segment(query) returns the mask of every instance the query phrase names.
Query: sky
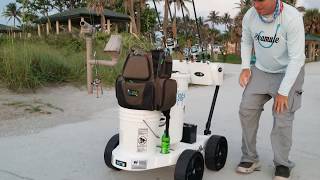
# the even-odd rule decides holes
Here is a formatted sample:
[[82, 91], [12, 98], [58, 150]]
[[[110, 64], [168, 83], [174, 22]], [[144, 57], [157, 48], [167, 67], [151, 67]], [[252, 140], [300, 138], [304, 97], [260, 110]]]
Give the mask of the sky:
[[[196, 9], [197, 13], [198, 16], [202, 16], [206, 18], [209, 14], [209, 12], [214, 10], [219, 12], [219, 15], [222, 15], [227, 12], [233, 17], [236, 15], [239, 10], [236, 8], [234, 8], [238, 6], [234, 3], [237, 3], [241, 0], [194, 0], [195, 2]], [[320, 0], [298, 0], [298, 6], [303, 6], [307, 8], [319, 8], [320, 10]], [[15, 0], [0, 0], [0, 24], [5, 24], [10, 25], [14, 24], [12, 22], [8, 22], [2, 15], [3, 12], [6, 5], [11, 2], [15, 2]], [[190, 11], [191, 17], [193, 16], [193, 11], [191, 3], [187, 3]], [[158, 5], [158, 9], [163, 6]]]

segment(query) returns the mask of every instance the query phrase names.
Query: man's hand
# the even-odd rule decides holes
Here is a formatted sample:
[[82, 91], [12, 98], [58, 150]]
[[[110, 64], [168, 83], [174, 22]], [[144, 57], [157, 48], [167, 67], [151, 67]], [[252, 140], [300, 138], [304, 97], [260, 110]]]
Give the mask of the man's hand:
[[244, 88], [248, 83], [251, 76], [251, 70], [249, 69], [243, 69], [240, 75], [239, 82], [240, 86]]
[[285, 96], [278, 94], [275, 99], [274, 106], [274, 110], [276, 113], [280, 113], [284, 112], [284, 110], [288, 109], [288, 96]]

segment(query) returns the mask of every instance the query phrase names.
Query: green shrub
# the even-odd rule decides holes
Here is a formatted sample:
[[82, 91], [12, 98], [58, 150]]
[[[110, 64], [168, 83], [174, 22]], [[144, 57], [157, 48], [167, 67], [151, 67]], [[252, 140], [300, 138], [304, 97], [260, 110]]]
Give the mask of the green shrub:
[[218, 62], [222, 62], [234, 64], [241, 64], [241, 57], [235, 54], [228, 54], [226, 55], [219, 55], [218, 58]]

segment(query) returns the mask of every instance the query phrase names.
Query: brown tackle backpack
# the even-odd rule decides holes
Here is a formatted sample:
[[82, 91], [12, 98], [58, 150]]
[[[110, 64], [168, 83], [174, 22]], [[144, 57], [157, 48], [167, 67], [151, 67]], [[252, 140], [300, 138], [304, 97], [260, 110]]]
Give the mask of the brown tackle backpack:
[[172, 71], [172, 58], [166, 54], [163, 50], [154, 50], [147, 54], [129, 54], [125, 62], [123, 67], [122, 74], [117, 78], [116, 83], [116, 95], [119, 105], [124, 108], [142, 110], [151, 110], [166, 111], [170, 109], [176, 102], [177, 84], [175, 80], [170, 79]]

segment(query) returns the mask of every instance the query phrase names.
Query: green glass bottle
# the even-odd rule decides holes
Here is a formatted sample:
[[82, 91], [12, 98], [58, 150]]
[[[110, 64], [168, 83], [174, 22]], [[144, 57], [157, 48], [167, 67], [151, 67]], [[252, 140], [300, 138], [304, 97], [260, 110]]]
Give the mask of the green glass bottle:
[[161, 154], [169, 154], [170, 152], [170, 136], [166, 133], [164, 133], [161, 138]]

